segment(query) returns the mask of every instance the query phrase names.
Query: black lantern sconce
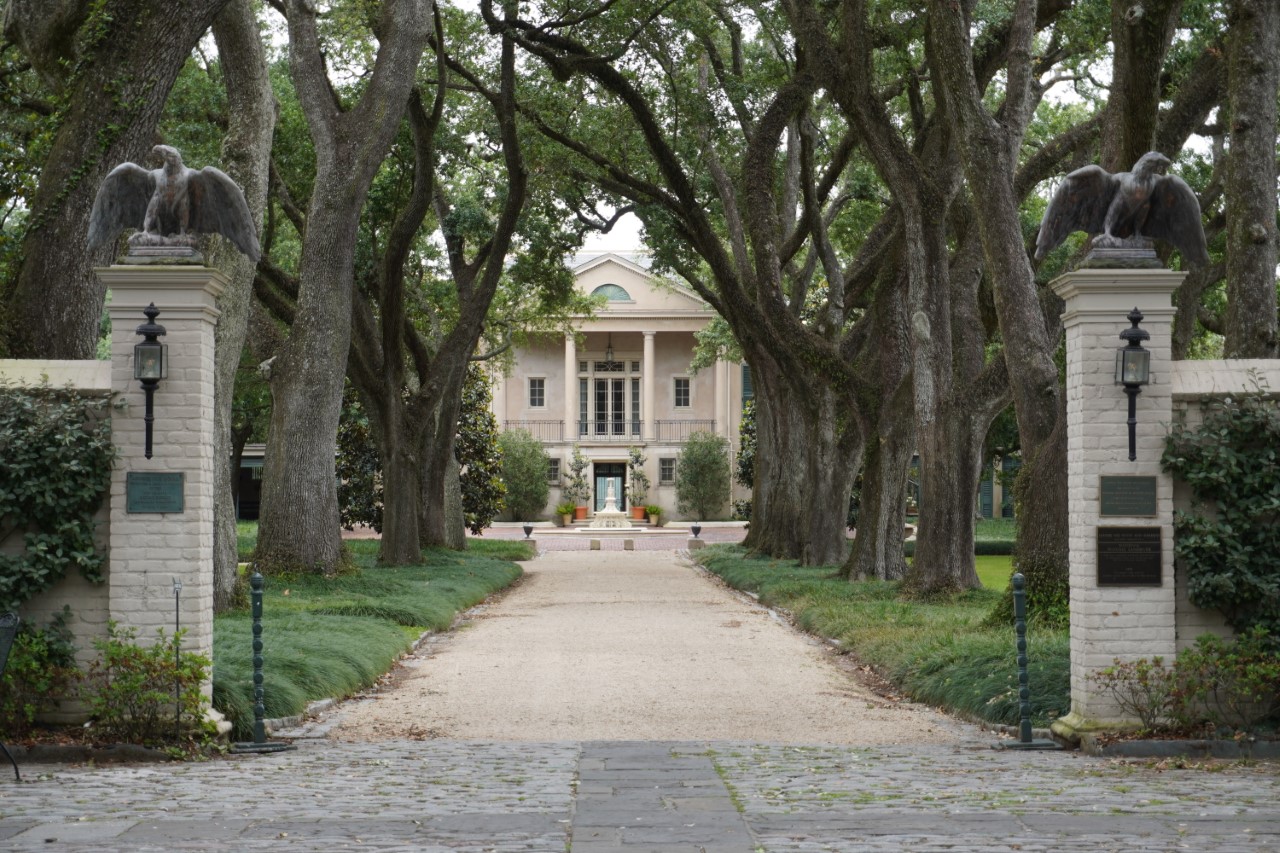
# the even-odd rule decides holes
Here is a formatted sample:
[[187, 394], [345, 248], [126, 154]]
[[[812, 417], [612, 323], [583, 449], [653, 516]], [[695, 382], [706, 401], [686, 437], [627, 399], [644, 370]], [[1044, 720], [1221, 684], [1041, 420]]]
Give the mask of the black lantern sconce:
[[160, 380], [167, 378], [168, 362], [167, 345], [156, 340], [167, 333], [165, 327], [154, 322], [160, 311], [152, 303], [142, 311], [147, 318], [147, 322], [137, 327], [136, 333], [145, 338], [134, 346], [134, 378], [140, 381], [145, 397], [145, 445], [144, 454], [147, 459], [152, 458], [152, 446], [154, 415], [153, 410], [153, 397]]
[[1138, 326], [1139, 322], [1143, 319], [1143, 315], [1136, 306], [1127, 316], [1133, 327], [1121, 332], [1119, 336], [1127, 345], [1117, 350], [1115, 383], [1123, 386], [1129, 399], [1128, 408], [1129, 461], [1136, 461], [1136, 398], [1144, 385], [1148, 384], [1150, 373], [1150, 352], [1141, 346], [1141, 342], [1151, 339], [1149, 333]]
[[609, 333], [607, 345], [605, 353], [605, 361], [609, 362], [613, 362], [614, 353], [611, 340], [611, 333]]

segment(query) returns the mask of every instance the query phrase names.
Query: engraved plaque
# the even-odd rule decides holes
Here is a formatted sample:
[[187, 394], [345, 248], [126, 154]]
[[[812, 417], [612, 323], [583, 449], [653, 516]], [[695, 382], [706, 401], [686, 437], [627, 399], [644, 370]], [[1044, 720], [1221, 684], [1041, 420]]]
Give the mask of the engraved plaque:
[[1162, 586], [1162, 527], [1129, 527], [1097, 527], [1097, 582], [1099, 586]]
[[126, 509], [128, 513], [184, 513], [184, 473], [128, 472], [126, 476]]
[[1100, 476], [1100, 516], [1153, 517], [1157, 515], [1157, 478], [1153, 476]]

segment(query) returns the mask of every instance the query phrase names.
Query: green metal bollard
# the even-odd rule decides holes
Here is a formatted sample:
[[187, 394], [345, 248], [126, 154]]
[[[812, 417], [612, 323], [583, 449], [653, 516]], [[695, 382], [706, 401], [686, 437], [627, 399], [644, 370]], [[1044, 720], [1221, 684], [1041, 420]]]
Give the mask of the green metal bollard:
[[262, 625], [264, 577], [255, 570], [250, 579], [251, 591], [251, 600], [254, 700], [254, 740], [250, 742], [236, 743], [230, 751], [234, 753], [261, 753], [278, 752], [293, 749], [293, 745], [281, 742], [271, 742], [266, 740], [265, 725]]
[[1027, 666], [1025, 577], [1020, 573], [1015, 573], [1012, 578], [1019, 689], [1020, 721], [1018, 742], [1002, 741], [996, 743], [997, 748], [1020, 749], [1051, 750], [1061, 748], [1055, 741], [1044, 739], [1033, 739], [1032, 733], [1029, 682]]

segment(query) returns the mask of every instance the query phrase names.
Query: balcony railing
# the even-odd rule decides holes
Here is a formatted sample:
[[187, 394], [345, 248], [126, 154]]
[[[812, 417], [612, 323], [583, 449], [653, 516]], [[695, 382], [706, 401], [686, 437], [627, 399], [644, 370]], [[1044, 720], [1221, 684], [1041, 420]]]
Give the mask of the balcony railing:
[[641, 440], [642, 422], [637, 420], [628, 421], [620, 420], [601, 420], [578, 421], [578, 433], [580, 440], [592, 442], [613, 441], [636, 443]]
[[[571, 426], [576, 423], [576, 435], [565, 435], [564, 420], [505, 420], [502, 425], [504, 430], [521, 429], [527, 430], [537, 439], [544, 442], [562, 442], [568, 440], [597, 443], [602, 442], [623, 442], [635, 444], [642, 442], [643, 422], [636, 420], [594, 420], [571, 422]], [[683, 443], [696, 431], [714, 432], [716, 423], [713, 419], [673, 419], [656, 421], [656, 442]]]
[[693, 432], [702, 431], [715, 433], [715, 421], [711, 419], [681, 419], [679, 420], [657, 420], [656, 425], [656, 440], [670, 442], [685, 442]]
[[539, 440], [544, 442], [553, 441], [564, 441], [563, 420], [506, 420], [503, 425], [504, 430], [521, 429], [526, 430]]

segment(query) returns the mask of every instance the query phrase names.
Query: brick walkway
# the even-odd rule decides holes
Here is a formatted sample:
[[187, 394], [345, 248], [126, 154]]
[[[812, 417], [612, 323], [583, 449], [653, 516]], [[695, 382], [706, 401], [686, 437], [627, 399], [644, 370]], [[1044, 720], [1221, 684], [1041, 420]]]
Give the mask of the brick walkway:
[[91, 767], [26, 765], [23, 784], [0, 780], [0, 849], [82, 851], [259, 850], [398, 850], [431, 853], [603, 853], [809, 853], [813, 851], [1111, 851], [1211, 850], [1215, 852], [1280, 850], [1280, 765], [1228, 765], [1217, 772], [1111, 761], [1064, 753], [1021, 753], [991, 750], [988, 736], [974, 730], [973, 738], [949, 747], [806, 747], [728, 743], [601, 742], [544, 744], [417, 740], [343, 746], [322, 740], [303, 742], [297, 752], [226, 758], [203, 763]]

